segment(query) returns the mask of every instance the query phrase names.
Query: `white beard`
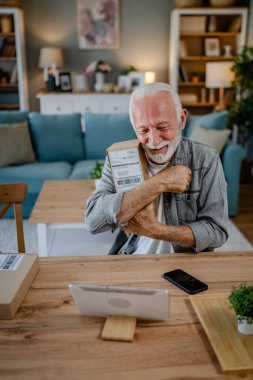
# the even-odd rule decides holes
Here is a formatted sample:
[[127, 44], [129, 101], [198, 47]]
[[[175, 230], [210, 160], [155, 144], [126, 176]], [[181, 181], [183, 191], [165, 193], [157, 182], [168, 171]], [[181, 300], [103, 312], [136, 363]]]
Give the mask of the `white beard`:
[[[175, 152], [181, 140], [181, 130], [180, 130], [177, 135], [175, 139], [170, 141], [169, 142], [165, 140], [156, 146], [152, 146], [151, 144], [144, 144], [142, 145], [145, 152], [149, 159], [153, 162], [157, 164], [163, 164], [168, 162], [171, 158]], [[152, 154], [149, 149], [160, 149], [166, 146], [167, 146], [167, 152], [163, 154], [162, 153], [158, 154]]]

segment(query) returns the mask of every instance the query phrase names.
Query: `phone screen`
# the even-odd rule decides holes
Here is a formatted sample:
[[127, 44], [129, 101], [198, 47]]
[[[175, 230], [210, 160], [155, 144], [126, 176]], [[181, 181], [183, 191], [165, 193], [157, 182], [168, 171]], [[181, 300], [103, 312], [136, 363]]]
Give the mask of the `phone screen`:
[[180, 269], [177, 269], [166, 273], [164, 273], [163, 277], [177, 286], [183, 290], [190, 294], [195, 294], [203, 291], [208, 289], [208, 285], [203, 282], [192, 276], [186, 272]]

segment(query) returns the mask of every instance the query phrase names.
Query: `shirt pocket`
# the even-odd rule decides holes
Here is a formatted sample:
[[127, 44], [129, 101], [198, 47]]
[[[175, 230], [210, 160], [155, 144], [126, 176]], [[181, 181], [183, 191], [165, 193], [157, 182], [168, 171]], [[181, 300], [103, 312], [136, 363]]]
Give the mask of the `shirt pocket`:
[[177, 207], [178, 219], [180, 224], [185, 224], [187, 223], [196, 221], [198, 210], [198, 203], [200, 192], [200, 190], [197, 190], [193, 191], [187, 191], [183, 193], [179, 193], [175, 194], [176, 205]]

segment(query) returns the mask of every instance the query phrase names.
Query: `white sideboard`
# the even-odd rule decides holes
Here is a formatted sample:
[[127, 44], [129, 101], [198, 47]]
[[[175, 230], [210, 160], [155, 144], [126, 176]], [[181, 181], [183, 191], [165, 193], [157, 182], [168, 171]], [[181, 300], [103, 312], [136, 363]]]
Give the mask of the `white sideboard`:
[[106, 114], [128, 113], [129, 107], [130, 98], [130, 94], [117, 94], [112, 93], [108, 94], [102, 93], [49, 93], [42, 92], [36, 95], [40, 102], [40, 110], [41, 114], [67, 114], [75, 112], [79, 112], [83, 115], [88, 112], [102, 114]]

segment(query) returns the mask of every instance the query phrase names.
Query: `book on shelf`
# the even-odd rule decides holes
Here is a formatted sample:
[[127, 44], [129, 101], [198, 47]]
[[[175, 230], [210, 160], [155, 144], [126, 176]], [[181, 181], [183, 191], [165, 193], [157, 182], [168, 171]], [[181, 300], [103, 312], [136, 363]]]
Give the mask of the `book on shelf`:
[[189, 80], [189, 78], [187, 72], [182, 64], [180, 64], [179, 67], [179, 77], [180, 81], [184, 82], [188, 82]]
[[242, 20], [241, 16], [235, 16], [232, 20], [230, 25], [229, 26], [228, 31], [231, 32], [240, 32], [241, 28], [241, 24]]
[[15, 37], [13, 36], [0, 36], [5, 38], [2, 40], [4, 41], [0, 40], [0, 55], [3, 57], [14, 57], [16, 56]]
[[10, 75], [10, 84], [16, 84], [17, 82], [17, 64], [14, 64], [13, 68]]
[[179, 49], [180, 56], [181, 58], [185, 58], [189, 55], [188, 52], [186, 44], [186, 41], [185, 41], [181, 39], [180, 42], [180, 51]]

